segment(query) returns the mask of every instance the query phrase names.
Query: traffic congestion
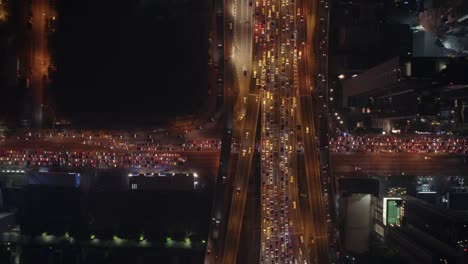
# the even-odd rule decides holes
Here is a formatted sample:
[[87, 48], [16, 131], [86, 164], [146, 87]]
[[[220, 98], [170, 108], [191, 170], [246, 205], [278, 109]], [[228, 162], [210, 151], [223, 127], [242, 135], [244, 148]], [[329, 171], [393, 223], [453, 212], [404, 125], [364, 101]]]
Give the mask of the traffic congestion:
[[5, 169], [32, 169], [40, 167], [92, 168], [120, 168], [132, 171], [161, 171], [186, 166], [189, 156], [183, 153], [196, 152], [203, 152], [218, 153], [221, 146], [219, 139], [212, 138], [208, 139], [199, 138], [191, 139], [183, 135], [171, 135], [165, 130], [123, 132], [115, 131], [68, 130], [64, 131], [46, 130], [39, 132], [31, 132], [23, 131], [0, 137], [0, 166]]
[[259, 143], [261, 152], [261, 177], [262, 181], [261, 194], [261, 206], [262, 210], [261, 227], [262, 232], [261, 237], [260, 263], [291, 263], [302, 262], [303, 255], [300, 238], [300, 222], [296, 208], [297, 186], [294, 178], [296, 174], [296, 159], [297, 151], [296, 132], [298, 124], [296, 124], [296, 103], [295, 90], [298, 84], [297, 75], [297, 62], [302, 55], [297, 46], [297, 23], [304, 23], [300, 8], [296, 8], [294, 0], [283, 0], [279, 1], [255, 1], [254, 48], [254, 71], [253, 76], [257, 88], [261, 90], [261, 142]]
[[84, 151], [57, 151], [33, 149], [24, 149], [22, 150], [0, 150], [0, 166], [16, 168], [21, 167], [31, 168], [38, 167], [83, 168], [106, 168], [145, 169], [163, 170], [172, 168], [183, 165], [187, 162], [187, 158], [179, 153], [132, 153], [128, 152]]
[[415, 135], [378, 135], [356, 136], [349, 135], [337, 137], [331, 140], [329, 146], [331, 152], [361, 152], [384, 153], [434, 153], [457, 154], [457, 155], [468, 154], [468, 140], [466, 137], [448, 136]]
[[0, 136], [0, 148], [6, 148], [10, 147], [21, 148], [35, 148], [77, 150], [86, 150], [92, 148], [103, 149], [117, 151], [194, 151], [211, 150], [218, 151], [222, 145], [218, 137], [206, 138], [199, 136], [195, 138], [189, 137], [188, 133], [182, 134], [169, 133], [167, 130], [159, 129], [150, 131], [145, 130], [128, 132], [117, 131], [65, 130], [67, 131], [48, 130], [44, 130], [40, 132], [32, 132], [22, 131], [6, 136]]

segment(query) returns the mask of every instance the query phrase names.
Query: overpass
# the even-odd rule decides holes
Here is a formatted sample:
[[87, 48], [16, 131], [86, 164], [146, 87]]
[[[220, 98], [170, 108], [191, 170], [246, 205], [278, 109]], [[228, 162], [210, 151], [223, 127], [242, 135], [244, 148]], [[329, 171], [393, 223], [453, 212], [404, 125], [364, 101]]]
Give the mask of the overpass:
[[444, 176], [448, 175], [457, 176], [468, 176], [468, 162], [463, 156], [447, 154], [430, 154], [408, 153], [331, 153], [332, 173], [337, 177], [359, 177], [364, 175], [379, 176], [405, 175], [428, 176]]
[[[224, 2], [224, 33], [225, 71], [232, 73], [225, 75], [224, 94], [230, 94], [233, 112], [232, 141], [240, 143], [239, 152], [228, 155], [226, 150], [220, 164], [224, 165], [226, 161], [234, 161], [218, 177], [211, 227], [205, 263], [237, 263], [243, 221], [250, 175], [261, 178], [261, 244], [257, 245], [261, 258], [250, 262], [270, 262], [329, 263], [329, 229], [326, 221], [325, 202], [323, 198], [319, 158], [316, 146], [316, 132], [315, 119], [318, 114], [314, 109], [312, 89], [315, 79], [314, 35], [319, 1], [248, 1], [232, 0]], [[304, 145], [306, 175], [297, 175], [297, 147], [300, 143]], [[305, 185], [310, 198], [304, 208], [299, 205], [298, 184]], [[257, 150], [260, 156], [260, 171], [252, 171], [252, 159]], [[219, 220], [218, 216], [226, 216]]]

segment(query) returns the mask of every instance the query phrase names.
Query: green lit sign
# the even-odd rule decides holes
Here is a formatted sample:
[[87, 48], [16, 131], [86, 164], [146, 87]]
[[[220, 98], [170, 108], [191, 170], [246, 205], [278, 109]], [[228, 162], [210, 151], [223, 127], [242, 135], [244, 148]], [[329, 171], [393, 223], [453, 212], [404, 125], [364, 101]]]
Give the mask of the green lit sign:
[[391, 225], [391, 226], [395, 225], [399, 226], [401, 224], [402, 212], [403, 208], [402, 207], [402, 199], [397, 197], [391, 197], [393, 198], [388, 197], [383, 199], [383, 217], [384, 225]]
[[393, 200], [389, 200], [391, 201], [387, 201], [387, 224], [390, 225], [399, 225], [400, 223], [401, 216], [400, 211], [400, 207], [397, 206], [397, 202]]

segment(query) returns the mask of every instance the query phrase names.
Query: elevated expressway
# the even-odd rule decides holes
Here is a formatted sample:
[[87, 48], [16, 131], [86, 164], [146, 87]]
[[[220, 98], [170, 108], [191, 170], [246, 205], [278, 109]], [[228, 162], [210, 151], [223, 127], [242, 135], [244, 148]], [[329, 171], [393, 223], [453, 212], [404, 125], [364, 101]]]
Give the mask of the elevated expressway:
[[[305, 1], [280, 0], [268, 1], [244, 1], [234, 0], [225, 2], [225, 32], [225, 43], [229, 43], [230, 47], [225, 46], [226, 63], [225, 76], [233, 79], [232, 83], [225, 82], [225, 90], [231, 90], [233, 114], [232, 140], [239, 143], [239, 152], [230, 154], [229, 160], [238, 162], [230, 165], [225, 177], [218, 176], [218, 182], [222, 182], [225, 195], [219, 195], [215, 199], [225, 198], [224, 202], [215, 201], [223, 206], [214, 208], [205, 263], [237, 263], [248, 186], [250, 174], [261, 176], [261, 226], [260, 263], [329, 263], [328, 236], [320, 175], [320, 168], [315, 139], [316, 132], [312, 97], [311, 95], [315, 60], [312, 51], [311, 38], [315, 23], [307, 22], [315, 20], [314, 12], [300, 12], [310, 8]], [[297, 158], [297, 146], [303, 144], [306, 172], [305, 179], [301, 184], [305, 186], [309, 198], [305, 203], [305, 210], [300, 210], [298, 193]], [[255, 151], [260, 151], [261, 169], [260, 173], [252, 173], [252, 162]], [[257, 128], [260, 120], [260, 142], [256, 144]], [[218, 215], [224, 215], [226, 219], [220, 219], [214, 214], [218, 211]], [[224, 214], [219, 211], [220, 207], [230, 213]], [[217, 238], [212, 239], [213, 232], [217, 232]]]

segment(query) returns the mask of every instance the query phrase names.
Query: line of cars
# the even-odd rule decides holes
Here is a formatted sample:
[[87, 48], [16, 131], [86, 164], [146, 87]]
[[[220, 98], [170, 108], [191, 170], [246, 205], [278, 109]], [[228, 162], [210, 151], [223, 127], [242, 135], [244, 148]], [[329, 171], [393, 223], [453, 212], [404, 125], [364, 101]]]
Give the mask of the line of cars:
[[46, 150], [36, 149], [10, 150], [0, 149], [0, 165], [6, 167], [39, 167], [47, 166], [52, 167], [56, 166], [65, 167], [79, 167], [102, 168], [135, 168], [162, 169], [180, 166], [186, 164], [188, 158], [178, 153], [145, 153], [123, 152], [95, 151], [68, 151]]
[[296, 16], [294, 0], [279, 0], [275, 1], [259, 0], [255, 5], [254, 44], [255, 42], [254, 57], [258, 60], [258, 64], [254, 62], [254, 76], [257, 86], [261, 91], [261, 181], [261, 205], [262, 211], [261, 230], [262, 228], [260, 259], [260, 263], [294, 263], [302, 258], [302, 249], [298, 246], [300, 242], [293, 234], [298, 232], [298, 220], [294, 217], [293, 210], [297, 210], [293, 195], [296, 185], [294, 178], [296, 171], [296, 137], [295, 133], [296, 123], [296, 113], [295, 82], [293, 77], [298, 57], [296, 42], [297, 34], [295, 30], [300, 15]]

